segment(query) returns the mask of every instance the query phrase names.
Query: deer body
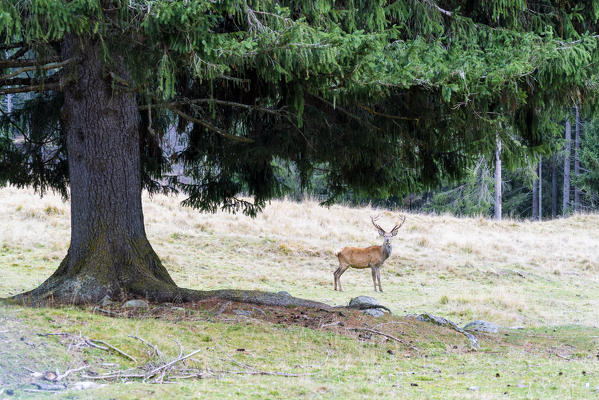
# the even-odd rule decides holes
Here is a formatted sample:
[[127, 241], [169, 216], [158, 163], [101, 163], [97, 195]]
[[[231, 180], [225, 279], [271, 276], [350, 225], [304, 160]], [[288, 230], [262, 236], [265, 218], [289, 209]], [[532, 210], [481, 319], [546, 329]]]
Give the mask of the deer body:
[[405, 216], [401, 224], [397, 225], [388, 233], [375, 223], [375, 219], [371, 217], [372, 222], [377, 229], [379, 233], [384, 239], [383, 244], [379, 246], [372, 246], [364, 248], [350, 247], [345, 247], [336, 254], [339, 261], [339, 267], [334, 273], [334, 289], [342, 291], [340, 280], [340, 276], [349, 268], [363, 269], [370, 268], [371, 270], [375, 293], [377, 290], [377, 282], [379, 291], [383, 293], [380, 280], [380, 268], [386, 259], [390, 257], [392, 251], [392, 247], [390, 241], [392, 237], [397, 235], [398, 229], [402, 226], [405, 221]]

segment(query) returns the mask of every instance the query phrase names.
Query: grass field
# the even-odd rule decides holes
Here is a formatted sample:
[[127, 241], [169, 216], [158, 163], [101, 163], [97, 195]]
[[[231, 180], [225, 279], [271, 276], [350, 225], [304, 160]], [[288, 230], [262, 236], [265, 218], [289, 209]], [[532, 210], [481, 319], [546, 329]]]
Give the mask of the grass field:
[[[597, 398], [599, 394], [599, 333], [597, 311], [599, 307], [599, 215], [580, 215], [548, 222], [505, 221], [410, 214], [393, 244], [393, 254], [381, 269], [383, 293], [374, 293], [369, 270], [349, 270], [341, 277], [345, 292], [333, 292], [333, 272], [337, 266], [335, 251], [342, 247], [381, 244], [368, 218], [379, 213], [382, 227], [389, 229], [401, 213], [367, 208], [321, 207], [315, 202], [274, 201], [256, 219], [230, 214], [203, 214], [179, 206], [180, 199], [157, 196], [144, 199], [145, 222], [150, 241], [178, 285], [201, 289], [237, 288], [279, 291], [340, 306], [358, 295], [371, 295], [395, 313], [377, 320], [352, 311], [339, 315], [269, 309], [253, 311], [245, 305], [210, 304], [187, 306], [184, 310], [159, 307], [133, 314], [116, 310], [117, 318], [81, 308], [37, 309], [0, 305], [0, 398], [161, 398], [387, 398], [564, 399]], [[0, 298], [35, 287], [51, 274], [67, 251], [69, 234], [69, 205], [53, 194], [40, 199], [29, 190], [0, 189]], [[158, 366], [178, 357], [181, 344], [183, 354], [202, 349], [179, 366], [202, 372], [202, 378], [181, 379], [173, 384], [142, 383], [139, 379], [112, 380], [101, 387], [84, 391], [62, 391], [57, 394], [24, 392], [35, 388], [32, 373], [77, 368], [90, 363], [87, 370], [75, 372], [65, 379], [70, 387], [91, 371], [100, 374], [117, 369]], [[424, 312], [446, 317], [461, 325], [478, 318], [507, 327], [498, 334], [480, 334], [481, 349], [471, 352], [463, 335], [404, 316]], [[84, 338], [102, 340], [133, 356], [135, 362], [118, 353], [85, 345]], [[351, 327], [369, 327], [397, 337], [402, 343], [377, 335], [360, 334]], [[162, 357], [152, 353], [150, 347], [128, 335], [135, 335], [161, 348]], [[39, 336], [59, 332], [63, 336]]]

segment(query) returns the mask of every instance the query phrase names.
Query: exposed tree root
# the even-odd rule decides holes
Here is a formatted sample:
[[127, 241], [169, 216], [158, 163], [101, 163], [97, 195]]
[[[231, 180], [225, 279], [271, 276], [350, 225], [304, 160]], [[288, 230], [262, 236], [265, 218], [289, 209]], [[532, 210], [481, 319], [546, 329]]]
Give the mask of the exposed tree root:
[[[304, 307], [328, 310], [333, 308], [324, 303], [295, 297], [285, 294], [265, 292], [256, 290], [222, 290], [204, 291], [180, 288], [172, 284], [152, 282], [152, 285], [138, 285], [134, 288], [118, 288], [121, 296], [118, 300], [123, 300], [127, 298], [143, 298], [149, 301], [160, 303], [164, 302], [181, 303], [194, 302], [212, 298], [258, 305], [290, 307]], [[109, 288], [94, 284], [94, 279], [89, 279], [82, 282], [78, 281], [74, 282], [66, 280], [59, 284], [41, 286], [29, 292], [23, 293], [5, 300], [11, 303], [34, 306], [83, 305], [96, 304], [105, 296], [115, 292], [114, 288]], [[85, 288], [89, 285], [94, 286], [92, 290]]]

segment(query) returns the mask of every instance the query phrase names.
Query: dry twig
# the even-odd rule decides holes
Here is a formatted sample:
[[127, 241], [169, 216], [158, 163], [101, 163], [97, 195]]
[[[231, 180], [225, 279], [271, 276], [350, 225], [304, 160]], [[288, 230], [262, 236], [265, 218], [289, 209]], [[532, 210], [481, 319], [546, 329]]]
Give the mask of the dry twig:
[[418, 350], [418, 348], [408, 343], [407, 343], [403, 340], [396, 337], [377, 330], [372, 329], [368, 328], [352, 327], [345, 328], [349, 330], [359, 331], [363, 331], [371, 333], [380, 335], [388, 338], [404, 345], [414, 350]]

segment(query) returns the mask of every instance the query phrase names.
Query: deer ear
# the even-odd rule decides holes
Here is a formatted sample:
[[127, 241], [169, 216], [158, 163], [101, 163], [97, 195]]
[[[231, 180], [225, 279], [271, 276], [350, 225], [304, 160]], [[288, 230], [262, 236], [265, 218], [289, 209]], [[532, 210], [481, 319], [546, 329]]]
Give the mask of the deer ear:
[[392, 230], [392, 236], [396, 236], [398, 234], [398, 230], [394, 230], [393, 232]]
[[380, 236], [384, 236], [385, 234], [385, 232], [383, 230], [379, 229], [378, 230]]

